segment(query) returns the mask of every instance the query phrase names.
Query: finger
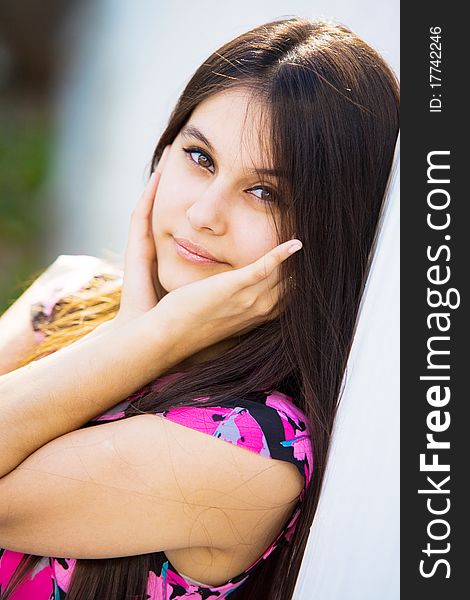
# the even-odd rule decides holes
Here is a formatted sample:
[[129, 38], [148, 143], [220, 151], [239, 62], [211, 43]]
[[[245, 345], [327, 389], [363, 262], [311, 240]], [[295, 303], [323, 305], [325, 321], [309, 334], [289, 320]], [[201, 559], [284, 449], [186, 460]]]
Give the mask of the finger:
[[157, 172], [161, 173], [168, 157], [169, 152], [171, 148], [171, 144], [165, 147], [155, 169]]
[[276, 318], [286, 309], [287, 305], [288, 296], [285, 295], [285, 290], [280, 282], [272, 289], [272, 294], [270, 298], [270, 303], [267, 307], [265, 313], [265, 320], [272, 320]]
[[126, 264], [138, 258], [153, 258], [154, 248], [152, 242], [153, 238], [151, 220], [150, 216], [146, 218], [134, 214], [131, 218], [126, 250]]
[[125, 268], [124, 272], [123, 289], [127, 288], [131, 277], [135, 280], [150, 270], [155, 259], [155, 249], [152, 230], [152, 217], [153, 200], [157, 189], [160, 173], [153, 173], [136, 207], [133, 212], [131, 217], [124, 261]]
[[142, 219], [147, 220], [152, 211], [154, 200], [157, 190], [159, 181], [161, 176], [161, 172], [154, 171], [148, 181], [143, 192], [140, 197], [133, 211], [132, 216], [138, 220]]
[[274, 311], [278, 303], [280, 297], [281, 291], [281, 287], [280, 283], [276, 283], [274, 286], [267, 291], [268, 297], [268, 301], [265, 307], [266, 314], [271, 314], [271, 311]]
[[246, 285], [252, 285], [258, 282], [264, 281], [280, 264], [294, 253], [302, 248], [302, 244], [299, 240], [295, 239], [283, 243], [277, 246], [261, 257], [261, 258], [240, 270], [246, 278]]
[[282, 303], [282, 299], [280, 298], [281, 288], [279, 284], [275, 287], [275, 300], [273, 297], [272, 303], [272, 307], [266, 315], [266, 320], [273, 320], [279, 316], [281, 309]]
[[168, 156], [171, 145], [167, 145], [164, 150], [155, 170], [152, 174], [132, 214], [138, 218], [136, 219], [148, 219], [151, 214], [153, 209], [153, 205], [163, 169]]

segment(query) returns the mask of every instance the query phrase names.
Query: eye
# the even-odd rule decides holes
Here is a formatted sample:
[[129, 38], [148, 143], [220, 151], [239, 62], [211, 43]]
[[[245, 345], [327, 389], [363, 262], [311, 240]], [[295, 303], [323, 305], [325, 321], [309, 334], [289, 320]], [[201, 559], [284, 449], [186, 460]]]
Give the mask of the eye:
[[255, 194], [253, 194], [263, 202], [272, 202], [277, 200], [277, 196], [275, 192], [271, 189], [267, 187], [258, 186], [248, 191], [252, 192], [255, 191], [259, 191], [260, 193], [259, 195]]
[[[209, 155], [204, 152], [200, 149], [196, 148], [183, 148], [183, 150], [186, 154], [191, 162], [197, 166], [210, 170], [210, 167], [213, 166], [213, 162]], [[195, 154], [196, 158], [193, 157]]]

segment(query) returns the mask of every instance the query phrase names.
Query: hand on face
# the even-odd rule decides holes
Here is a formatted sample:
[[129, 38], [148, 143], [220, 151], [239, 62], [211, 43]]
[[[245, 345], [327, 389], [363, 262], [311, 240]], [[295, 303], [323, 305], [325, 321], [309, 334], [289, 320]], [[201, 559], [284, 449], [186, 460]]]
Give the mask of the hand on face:
[[157, 303], [157, 274], [156, 251], [152, 228], [152, 216], [154, 201], [162, 171], [171, 146], [167, 146], [154, 172], [150, 178], [139, 200], [132, 213], [125, 256], [125, 263], [120, 308], [115, 320], [121, 322], [130, 320], [152, 309]]
[[279, 265], [293, 253], [302, 247], [298, 240], [290, 240], [277, 246], [254, 262], [246, 266], [216, 274], [182, 286], [165, 295], [153, 310], [156, 320], [156, 326], [162, 326], [174, 336], [174, 341], [183, 345], [185, 357], [231, 336], [247, 332], [263, 322], [273, 319], [278, 315], [278, 302], [280, 290], [280, 284], [278, 280]]

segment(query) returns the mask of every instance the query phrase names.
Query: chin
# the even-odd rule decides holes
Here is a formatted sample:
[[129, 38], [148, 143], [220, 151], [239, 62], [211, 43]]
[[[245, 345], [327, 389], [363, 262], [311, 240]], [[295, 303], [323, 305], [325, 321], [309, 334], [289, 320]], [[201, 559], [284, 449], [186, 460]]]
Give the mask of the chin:
[[180, 267], [168, 268], [160, 268], [159, 264], [158, 274], [158, 278], [162, 287], [168, 292], [169, 292], [185, 285], [199, 280], [205, 277], [204, 275], [191, 274], [182, 272], [184, 270]]
[[170, 276], [166, 276], [163, 272], [161, 274], [159, 269], [158, 277], [160, 284], [165, 291], [170, 292], [175, 289], [185, 284], [180, 282], [179, 282], [177, 276], [176, 278], [174, 274]]

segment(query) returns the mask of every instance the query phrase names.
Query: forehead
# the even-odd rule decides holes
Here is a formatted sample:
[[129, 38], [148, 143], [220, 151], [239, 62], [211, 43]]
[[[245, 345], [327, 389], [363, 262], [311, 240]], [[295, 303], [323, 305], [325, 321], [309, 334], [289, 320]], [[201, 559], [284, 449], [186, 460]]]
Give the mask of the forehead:
[[270, 167], [269, 132], [267, 125], [267, 110], [260, 100], [247, 90], [237, 88], [219, 93], [208, 98], [199, 104], [193, 112], [187, 124], [196, 128], [201, 131], [211, 144], [216, 153], [247, 168], [257, 167], [264, 168]]

